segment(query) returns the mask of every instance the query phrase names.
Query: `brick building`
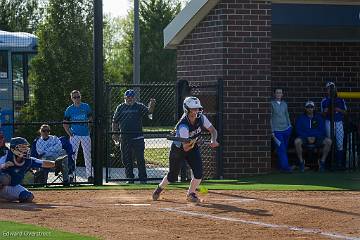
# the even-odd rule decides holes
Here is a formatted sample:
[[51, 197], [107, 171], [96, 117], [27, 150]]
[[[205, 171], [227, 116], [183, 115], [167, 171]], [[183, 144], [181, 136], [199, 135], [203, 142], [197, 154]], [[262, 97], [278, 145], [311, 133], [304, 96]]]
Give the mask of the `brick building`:
[[[223, 78], [224, 88], [223, 165], [225, 178], [236, 178], [248, 174], [259, 174], [268, 172], [271, 168], [271, 144], [269, 118], [270, 114], [269, 103], [274, 87], [284, 88], [292, 121], [303, 109], [303, 103], [309, 99], [315, 101], [318, 107], [324, 92], [325, 81], [333, 80], [341, 91], [360, 91], [360, 1], [340, 0], [232, 0], [192, 0], [167, 27], [164, 31], [164, 48], [177, 48], [177, 78], [195, 82], [212, 82]], [[351, 120], [359, 120], [360, 100], [348, 100]]]

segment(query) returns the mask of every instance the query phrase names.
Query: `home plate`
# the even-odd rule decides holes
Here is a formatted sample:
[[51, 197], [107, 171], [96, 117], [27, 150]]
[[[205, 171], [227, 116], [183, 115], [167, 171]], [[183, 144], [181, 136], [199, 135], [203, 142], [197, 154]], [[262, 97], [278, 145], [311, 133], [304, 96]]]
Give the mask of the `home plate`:
[[129, 204], [114, 204], [114, 205], [129, 206], [149, 206], [152, 204], [140, 204], [142, 203], [138, 204], [134, 203], [133, 204], [127, 203]]

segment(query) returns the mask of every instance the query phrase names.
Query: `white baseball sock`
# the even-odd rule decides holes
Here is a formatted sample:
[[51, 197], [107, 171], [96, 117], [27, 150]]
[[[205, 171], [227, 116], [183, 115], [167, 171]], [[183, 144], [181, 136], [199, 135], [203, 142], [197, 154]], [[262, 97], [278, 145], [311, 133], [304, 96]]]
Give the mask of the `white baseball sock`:
[[200, 184], [202, 179], [198, 179], [192, 178], [192, 180], [191, 180], [188, 192], [188, 194], [195, 192], [198, 187]]
[[167, 178], [167, 174], [163, 179], [159, 185], [160, 188], [164, 189], [169, 183], [168, 179]]

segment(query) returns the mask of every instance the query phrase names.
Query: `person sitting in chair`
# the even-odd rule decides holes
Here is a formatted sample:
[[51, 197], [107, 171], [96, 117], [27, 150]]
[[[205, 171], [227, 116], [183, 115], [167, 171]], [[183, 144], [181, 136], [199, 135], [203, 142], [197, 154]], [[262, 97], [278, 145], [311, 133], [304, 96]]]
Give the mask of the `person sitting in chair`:
[[[68, 156], [67, 152], [63, 148], [62, 143], [58, 137], [54, 135], [50, 135], [50, 126], [46, 124], [42, 124], [39, 130], [40, 137], [34, 140], [31, 150], [31, 156], [41, 159], [50, 160], [55, 160], [59, 158], [64, 158], [63, 173], [63, 179], [64, 185], [69, 185], [69, 175], [68, 160]], [[40, 179], [40, 183], [46, 184], [47, 182], [49, 169], [42, 168], [39, 172]], [[56, 171], [54, 175], [59, 175]]]
[[319, 166], [319, 171], [324, 171], [325, 167], [325, 161], [330, 149], [332, 143], [331, 139], [326, 137], [326, 133], [324, 121], [323, 117], [319, 114], [314, 112], [315, 105], [313, 101], [307, 101], [305, 104], [305, 112], [297, 118], [296, 123], [296, 129], [297, 137], [294, 142], [298, 158], [300, 162], [299, 165], [300, 171], [303, 172], [304, 170], [305, 162], [302, 155], [303, 147], [307, 147], [311, 145], [318, 147], [322, 147], [322, 155], [318, 162]]

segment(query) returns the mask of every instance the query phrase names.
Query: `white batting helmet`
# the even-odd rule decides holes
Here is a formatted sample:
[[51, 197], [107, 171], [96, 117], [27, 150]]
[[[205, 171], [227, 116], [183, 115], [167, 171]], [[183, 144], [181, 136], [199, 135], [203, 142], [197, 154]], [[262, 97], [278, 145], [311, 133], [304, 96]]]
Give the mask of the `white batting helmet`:
[[200, 100], [196, 97], [187, 97], [184, 99], [183, 106], [183, 110], [186, 115], [189, 111], [189, 109], [200, 109], [201, 111], [199, 112], [201, 115], [203, 107], [202, 106]]

